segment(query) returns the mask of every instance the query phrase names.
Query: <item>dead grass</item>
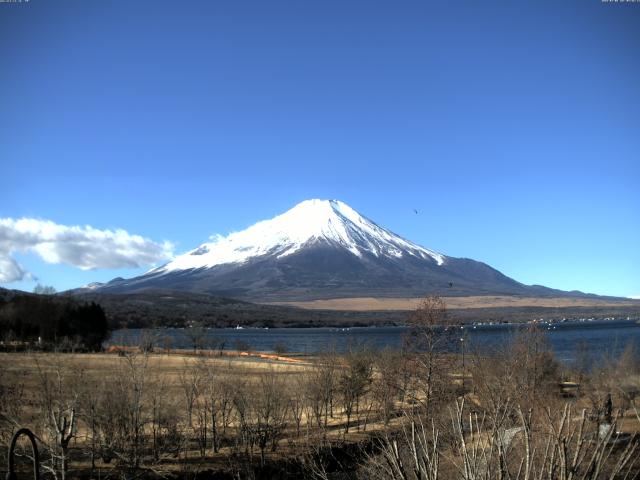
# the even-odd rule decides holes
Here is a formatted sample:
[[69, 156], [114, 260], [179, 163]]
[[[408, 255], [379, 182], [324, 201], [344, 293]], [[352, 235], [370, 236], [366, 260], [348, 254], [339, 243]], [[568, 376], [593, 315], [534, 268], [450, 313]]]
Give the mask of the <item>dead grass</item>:
[[[640, 302], [631, 300], [621, 300], [559, 297], [553, 298], [544, 298], [509, 296], [470, 296], [466, 297], [442, 297], [449, 309], [493, 308], [516, 307], [550, 307], [554, 308], [571, 307], [577, 307], [640, 306]], [[285, 305], [314, 310], [379, 311], [415, 310], [423, 298], [388, 298], [357, 297], [349, 298], [289, 302], [275, 302], [269, 303], [276, 305]]]
[[[156, 379], [162, 379], [166, 394], [178, 399], [182, 397], [181, 376], [191, 366], [203, 363], [217, 367], [230, 377], [236, 376], [246, 382], [257, 382], [266, 371], [276, 372], [283, 375], [292, 383], [296, 377], [308, 372], [313, 367], [313, 358], [295, 358], [272, 355], [249, 354], [245, 352], [225, 352], [224, 356], [215, 352], [202, 352], [198, 354], [185, 350], [162, 353], [154, 353], [146, 355], [148, 372]], [[58, 365], [75, 372], [88, 380], [95, 381], [108, 374], [119, 371], [127, 359], [116, 352], [92, 354], [12, 353], [0, 353], [0, 364], [5, 372], [21, 376], [29, 396], [38, 396], [38, 376], [40, 370], [54, 370]], [[334, 441], [365, 442], [373, 432], [400, 428], [406, 418], [401, 416], [392, 418], [389, 425], [384, 425], [378, 412], [374, 412], [366, 422], [366, 433], [354, 423], [349, 434], [344, 435], [345, 415], [336, 408], [335, 414], [330, 418], [326, 429], [312, 433], [311, 442], [323, 442], [328, 439]], [[201, 459], [198, 451], [194, 448], [185, 451], [183, 459], [169, 459], [161, 465], [157, 465], [162, 471], [178, 473], [188, 466], [195, 469], [202, 467], [217, 469], [227, 469], [232, 447], [225, 447], [217, 454], [208, 453], [206, 460]], [[288, 430], [281, 440], [281, 446], [277, 452], [267, 452], [267, 458], [273, 460], [296, 456], [309, 447], [309, 437], [296, 437], [291, 421]], [[618, 428], [622, 431], [636, 433], [640, 425], [630, 411], [625, 411]], [[583, 397], [575, 401], [574, 412], [576, 418], [581, 409], [590, 409], [587, 399]], [[467, 392], [466, 401], [482, 409], [482, 401], [475, 393]], [[448, 375], [452, 385], [461, 386], [462, 373], [453, 371]], [[30, 409], [29, 420], [35, 425], [39, 417], [35, 410]], [[88, 468], [84, 460], [73, 468]], [[305, 412], [302, 422], [305, 426], [310, 420]], [[109, 470], [112, 466], [99, 463], [99, 468]], [[409, 406], [397, 403], [396, 407], [401, 409]], [[80, 443], [85, 432], [79, 430]], [[472, 381], [471, 375], [467, 373], [465, 377]], [[137, 352], [136, 357], [143, 357]]]
[[[202, 362], [216, 366], [231, 374], [246, 376], [256, 375], [267, 370], [272, 370], [285, 373], [300, 373], [306, 371], [311, 364], [307, 361], [282, 356], [241, 352], [226, 352], [222, 356], [212, 352], [188, 353], [184, 351], [173, 351], [169, 353], [151, 353], [146, 355], [149, 371], [173, 381], [189, 366]], [[46, 370], [53, 370], [58, 364], [62, 366], [87, 376], [88, 378], [99, 377], [108, 372], [116, 371], [125, 358], [114, 352], [108, 353], [77, 354], [29, 353], [22, 353], [0, 352], [0, 364], [6, 372], [23, 373], [27, 379], [36, 380], [39, 368]], [[135, 349], [128, 353], [132, 355]]]

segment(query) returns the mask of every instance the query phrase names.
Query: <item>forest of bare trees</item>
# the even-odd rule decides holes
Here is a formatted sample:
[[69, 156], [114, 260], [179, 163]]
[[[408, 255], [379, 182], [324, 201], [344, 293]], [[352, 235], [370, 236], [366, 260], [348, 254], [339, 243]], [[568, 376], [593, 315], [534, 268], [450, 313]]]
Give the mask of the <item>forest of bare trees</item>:
[[[253, 360], [225, 356], [214, 350], [174, 355], [148, 345], [137, 352], [114, 354], [2, 353], [0, 376], [0, 445], [8, 446], [12, 435], [19, 427], [28, 427], [37, 435], [42, 476], [58, 480], [74, 478], [232, 478], [511, 479], [617, 479], [637, 477], [640, 467], [637, 433], [640, 429], [640, 363], [632, 348], [619, 358], [594, 365], [564, 366], [555, 360], [543, 334], [534, 328], [521, 331], [504, 351], [481, 355], [469, 350], [463, 363], [461, 355], [443, 354], [441, 344], [459, 340], [459, 334], [447, 326], [445, 306], [438, 298], [428, 298], [411, 317], [411, 332], [401, 350], [376, 350], [360, 346], [340, 354], [330, 351], [294, 362]], [[20, 477], [30, 475], [29, 448], [18, 448]], [[0, 469], [7, 470], [5, 455]]]

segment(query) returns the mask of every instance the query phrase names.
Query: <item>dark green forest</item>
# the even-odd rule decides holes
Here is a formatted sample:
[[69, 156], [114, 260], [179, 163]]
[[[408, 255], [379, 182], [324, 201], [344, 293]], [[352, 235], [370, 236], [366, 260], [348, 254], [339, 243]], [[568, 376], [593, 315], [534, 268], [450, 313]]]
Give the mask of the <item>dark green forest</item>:
[[52, 295], [43, 295], [5, 291], [0, 297], [0, 339], [5, 348], [13, 348], [36, 345], [44, 349], [56, 348], [89, 350], [93, 351], [100, 350], [109, 333], [107, 318], [102, 307], [94, 302], [80, 302], [71, 298]]

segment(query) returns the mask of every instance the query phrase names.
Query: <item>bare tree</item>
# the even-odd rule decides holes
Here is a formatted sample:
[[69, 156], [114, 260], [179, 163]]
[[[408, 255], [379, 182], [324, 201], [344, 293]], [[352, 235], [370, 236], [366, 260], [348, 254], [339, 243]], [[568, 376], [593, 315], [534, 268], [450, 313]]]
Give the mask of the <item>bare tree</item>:
[[381, 415], [385, 425], [388, 425], [396, 410], [396, 403], [403, 400], [402, 393], [405, 387], [405, 382], [404, 361], [402, 353], [394, 350], [385, 349], [377, 353], [373, 360], [375, 367], [376, 375], [373, 376], [373, 381], [371, 387], [372, 396]]
[[519, 330], [506, 352], [505, 361], [511, 364], [511, 368], [514, 373], [513, 377], [514, 385], [514, 399], [517, 395], [519, 405], [526, 409], [537, 405], [541, 396], [549, 393], [552, 386], [559, 381], [559, 368], [552, 349], [546, 336], [536, 325], [530, 325]]
[[26, 376], [24, 371], [0, 368], [0, 444], [4, 445], [8, 445], [13, 434], [18, 428], [24, 413], [24, 400], [26, 396], [25, 387]]
[[174, 457], [178, 455], [182, 440], [179, 428], [178, 400], [167, 394], [170, 384], [165, 376], [159, 375], [152, 370], [149, 375], [146, 406], [148, 410], [148, 421], [146, 431], [150, 439], [151, 454], [153, 462], [157, 464], [168, 458]]
[[53, 295], [56, 293], [56, 289], [52, 286], [43, 285], [39, 283], [34, 287], [33, 292], [34, 293], [42, 295]]
[[138, 339], [138, 347], [141, 353], [152, 353], [158, 341], [157, 335], [152, 331], [148, 329], [141, 329]]
[[448, 386], [448, 375], [449, 367], [446, 357], [440, 354], [453, 342], [453, 327], [446, 313], [446, 306], [444, 300], [437, 296], [427, 296], [410, 315], [408, 321], [409, 328], [406, 342], [408, 347], [414, 354], [415, 362], [420, 369], [421, 383], [423, 390], [423, 396], [422, 401], [426, 411], [430, 412], [435, 394], [439, 394], [441, 389]]
[[251, 409], [251, 403], [250, 399], [252, 398], [247, 382], [240, 381], [235, 383], [232, 399], [233, 411], [235, 415], [236, 431], [236, 438], [235, 445], [236, 449], [244, 447], [246, 453], [252, 452], [253, 444], [253, 439], [250, 427], [253, 421], [253, 413]]
[[433, 425], [429, 429], [421, 422], [419, 417], [414, 417], [409, 421], [405, 423], [399, 433], [395, 435], [387, 434], [380, 440], [379, 451], [376, 455], [368, 454], [365, 466], [367, 478], [391, 480], [437, 480], [440, 476], [440, 442], [437, 430]]
[[100, 399], [104, 393], [102, 383], [87, 378], [79, 385], [80, 405], [79, 418], [83, 421], [86, 426], [86, 432], [85, 441], [86, 445], [91, 464], [91, 476], [92, 478], [96, 468], [96, 461], [99, 455], [99, 446], [100, 442], [98, 430], [98, 419]]
[[149, 421], [147, 405], [148, 388], [151, 382], [148, 365], [148, 357], [144, 355], [129, 355], [119, 358], [119, 363], [112, 374], [104, 379], [105, 385], [104, 394], [100, 399], [99, 412], [97, 424], [98, 432], [102, 441], [103, 459], [110, 461], [113, 457], [117, 458], [119, 465], [127, 469], [136, 470], [142, 465], [145, 442], [145, 429]]
[[306, 387], [304, 377], [301, 375], [296, 375], [293, 380], [293, 382], [288, 385], [287, 390], [289, 401], [289, 410], [296, 426], [296, 436], [300, 438], [301, 430], [301, 425], [305, 410], [305, 391]]
[[49, 461], [43, 465], [44, 469], [56, 478], [66, 480], [69, 469], [69, 453], [70, 443], [77, 433], [77, 428], [79, 401], [77, 382], [81, 382], [83, 371], [78, 365], [72, 372], [62, 364], [59, 354], [53, 356], [53, 363], [44, 366], [37, 358], [36, 362], [41, 390], [40, 408], [43, 418], [43, 425], [48, 443]]
[[346, 416], [345, 433], [349, 432], [350, 425], [353, 413], [358, 413], [360, 400], [371, 382], [372, 374], [372, 367], [371, 358], [363, 351], [357, 352], [349, 352], [345, 357], [345, 365], [340, 371], [338, 382], [338, 386], [341, 396], [343, 409]]
[[220, 412], [222, 423], [222, 437], [224, 438], [227, 433], [227, 429], [229, 428], [232, 416], [234, 392], [237, 381], [235, 381], [229, 377], [222, 375], [218, 384], [218, 393]]
[[[220, 422], [221, 400], [219, 385], [219, 376], [214, 365], [206, 361], [201, 361], [201, 367], [203, 370], [203, 380], [201, 388], [202, 401], [205, 412], [201, 416], [202, 429], [209, 423], [211, 435], [212, 452], [217, 454], [219, 446], [219, 430], [218, 426]], [[202, 447], [206, 449], [206, 431], [203, 437]]]
[[[613, 427], [599, 433], [589, 430], [584, 409], [577, 417], [572, 412], [571, 406], [567, 403], [557, 416], [548, 411], [547, 417], [536, 417], [518, 407], [514, 408], [517, 415], [499, 428], [486, 416], [466, 410], [463, 399], [455, 402], [451, 411], [453, 439], [452, 450], [433, 423], [428, 427], [417, 418], [412, 416], [397, 435], [386, 434], [381, 441], [379, 455], [369, 455], [366, 468], [367, 478], [401, 480], [435, 480], [439, 478], [459, 478], [463, 480], [550, 480], [585, 480], [631, 478], [637, 476], [638, 442], [629, 441], [621, 446], [621, 437]], [[443, 458], [450, 469], [443, 471]]]
[[184, 366], [179, 375], [179, 381], [184, 397], [186, 413], [187, 413], [187, 424], [189, 428], [193, 428], [194, 422], [193, 423], [194, 410], [197, 397], [199, 393], [199, 384], [202, 380], [201, 377], [202, 373], [200, 369], [194, 368], [192, 364], [185, 360]]
[[270, 442], [272, 451], [275, 451], [280, 436], [286, 425], [285, 421], [288, 405], [287, 399], [282, 393], [286, 391], [282, 376], [277, 373], [273, 369], [269, 369], [260, 376], [255, 398], [253, 399], [256, 416], [256, 423], [252, 426], [261, 454], [261, 464], [264, 465], [266, 447]]
[[308, 428], [311, 427], [310, 423], [314, 422], [316, 427], [321, 427], [325, 416], [325, 407], [328, 403], [325, 403], [325, 390], [321, 381], [323, 378], [321, 370], [315, 367], [312, 371], [305, 375], [304, 380], [305, 403], [307, 411], [306, 415]]
[[543, 414], [543, 407], [561, 408], [558, 385], [560, 380], [559, 369], [551, 349], [543, 332], [535, 328], [527, 327], [520, 330], [512, 339], [511, 343], [501, 351], [488, 354], [479, 354], [473, 351], [468, 357], [468, 369], [472, 376], [474, 396], [479, 404], [497, 428], [501, 427], [501, 423], [517, 415], [516, 408], [520, 408], [526, 411], [532, 410], [535, 415]]
[[187, 338], [193, 348], [194, 353], [198, 353], [196, 352], [203, 347], [205, 341], [207, 330], [200, 324], [194, 323], [194, 324], [184, 329], [184, 334]]
[[317, 381], [323, 406], [324, 416], [324, 426], [326, 429], [328, 422], [328, 418], [333, 416], [334, 397], [336, 389], [337, 373], [339, 367], [338, 362], [338, 357], [335, 351], [330, 350], [320, 355], [319, 359], [315, 366], [315, 381]]

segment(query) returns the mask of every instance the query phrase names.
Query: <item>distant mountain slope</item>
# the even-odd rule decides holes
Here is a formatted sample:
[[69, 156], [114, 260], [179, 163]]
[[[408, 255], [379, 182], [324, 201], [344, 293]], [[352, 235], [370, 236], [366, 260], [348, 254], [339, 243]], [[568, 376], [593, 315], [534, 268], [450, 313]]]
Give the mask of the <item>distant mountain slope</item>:
[[[210, 295], [177, 291], [148, 290], [130, 294], [108, 294], [93, 292], [72, 295], [79, 301], [96, 301], [104, 308], [112, 328], [126, 326], [130, 328], [140, 327], [169, 326], [184, 327], [195, 324], [213, 327], [233, 327], [237, 325], [260, 327], [291, 327], [381, 325], [404, 324], [410, 312], [403, 310], [414, 306], [404, 306], [396, 310], [365, 311], [341, 310], [311, 310], [287, 306], [258, 304]], [[476, 321], [528, 321], [534, 318], [557, 319], [567, 318], [571, 319], [595, 317], [625, 317], [640, 318], [640, 301], [626, 303], [603, 305], [582, 305], [558, 307], [525, 306], [495, 307], [490, 304], [481, 308], [448, 308], [448, 314], [453, 321], [465, 322]]]
[[[398, 310], [390, 310], [382, 304], [379, 310], [354, 311], [347, 305], [337, 305], [324, 310], [311, 310], [290, 306], [257, 304], [218, 296], [187, 292], [149, 289], [145, 291], [127, 294], [114, 294], [91, 291], [57, 294], [58, 297], [72, 296], [78, 302], [97, 302], [104, 310], [111, 328], [185, 327], [196, 324], [211, 327], [233, 327], [237, 325], [259, 327], [300, 327], [329, 326], [400, 325], [405, 323], [409, 313], [406, 308], [413, 309], [414, 305], [397, 305]], [[460, 302], [444, 299], [454, 307], [448, 309], [448, 315], [454, 321], [464, 322], [479, 321], [528, 321], [534, 318], [557, 319], [573, 319], [595, 317], [640, 318], [640, 301], [612, 302], [607, 305], [598, 305], [595, 300], [592, 305], [561, 306], [555, 307], [517, 305], [512, 307], [493, 305], [490, 300], [481, 308], [457, 308], [459, 303], [466, 300], [461, 298]], [[42, 297], [36, 294], [0, 288], [0, 324], [5, 320], [1, 311], [15, 300], [24, 297]]]
[[402, 324], [406, 319], [406, 312], [313, 311], [286, 306], [256, 304], [224, 297], [187, 292], [151, 289], [146, 291], [127, 294], [108, 294], [96, 292], [74, 293], [73, 297], [82, 301], [93, 301], [99, 303], [105, 309], [112, 328], [159, 327], [163, 326], [186, 327], [196, 324], [211, 327], [236, 327], [237, 325], [259, 327], [298, 327], [391, 324]]
[[449, 257], [411, 242], [378, 225], [342, 202], [334, 200], [309, 200], [270, 220], [260, 222], [246, 229], [204, 244], [141, 276], [130, 279], [116, 279], [104, 285], [92, 284], [86, 289], [103, 293], [130, 293], [159, 288], [213, 294], [257, 301], [275, 301], [357, 297], [411, 297], [435, 293], [448, 296], [483, 295], [584, 296], [579, 292], [565, 292], [538, 286], [525, 286], [484, 263], [469, 259]]

